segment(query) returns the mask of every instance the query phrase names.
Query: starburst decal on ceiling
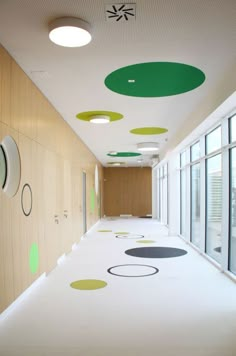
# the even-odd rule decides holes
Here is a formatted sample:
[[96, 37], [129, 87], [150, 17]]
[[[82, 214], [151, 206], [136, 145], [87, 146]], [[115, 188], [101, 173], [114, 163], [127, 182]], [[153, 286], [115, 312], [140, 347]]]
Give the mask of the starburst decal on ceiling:
[[135, 18], [135, 4], [116, 4], [114, 5], [110, 5], [108, 9], [106, 9], [106, 14], [107, 20], [113, 20], [117, 22], [120, 21], [127, 21], [132, 18]]

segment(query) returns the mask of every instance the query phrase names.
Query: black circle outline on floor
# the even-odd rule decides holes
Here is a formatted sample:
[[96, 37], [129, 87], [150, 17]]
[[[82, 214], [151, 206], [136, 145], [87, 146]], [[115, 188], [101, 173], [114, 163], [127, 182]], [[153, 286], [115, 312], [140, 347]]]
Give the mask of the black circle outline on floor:
[[[125, 255], [126, 254], [133, 257], [146, 258], [171, 258], [180, 257], [186, 255], [188, 252], [186, 250], [174, 247], [164, 246], [159, 246], [157, 247], [144, 247], [132, 248], [125, 251]], [[151, 251], [152, 252], [155, 251], [159, 251], [157, 250], [162, 251], [171, 251], [173, 252], [177, 250], [179, 254], [175, 255], [170, 255], [172, 254], [167, 255], [163, 254], [158, 256], [152, 255]], [[143, 254], [139, 255], [140, 254], [142, 250], [143, 253], [144, 251], [144, 256]], [[135, 251], [138, 251], [138, 255], [137, 253], [136, 255], [135, 252]], [[148, 252], [150, 251], [150, 254], [148, 256]], [[140, 252], [139, 251], [138, 250], [140, 250]], [[180, 251], [180, 255], [179, 253]]]
[[[124, 264], [122, 265], [117, 265], [109, 268], [109, 269], [106, 271], [112, 275], [118, 276], [119, 277], [136, 278], [145, 277], [157, 274], [160, 271], [156, 267], [148, 265], [138, 264]], [[117, 274], [110, 271], [113, 269], [119, 267], [123, 267], [125, 266], [138, 266], [149, 267], [153, 269], [154, 269], [154, 273], [152, 273], [144, 275], [130, 276], [132, 275], [125, 275]]]
[[[144, 235], [134, 234], [127, 234], [123, 235], [116, 235], [116, 238], [123, 239], [140, 239], [144, 238]], [[136, 237], [131, 237], [133, 236], [138, 236]]]
[[[22, 189], [21, 198], [21, 204], [22, 210], [24, 214], [24, 215], [28, 217], [31, 214], [33, 202], [32, 191], [30, 186], [27, 182], [26, 185], [25, 183]], [[23, 195], [26, 188], [27, 186], [30, 192], [31, 202], [30, 208], [28, 212], [25, 211], [23, 203]]]

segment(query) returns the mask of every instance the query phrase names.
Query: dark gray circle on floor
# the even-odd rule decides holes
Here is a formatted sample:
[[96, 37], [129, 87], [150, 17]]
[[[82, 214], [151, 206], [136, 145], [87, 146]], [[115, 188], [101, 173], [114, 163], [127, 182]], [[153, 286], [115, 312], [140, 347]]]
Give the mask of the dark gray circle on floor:
[[126, 254], [134, 257], [151, 258], [167, 258], [178, 257], [187, 254], [187, 251], [181, 249], [169, 247], [142, 247], [140, 248], [136, 248], [130, 249], [125, 251]]

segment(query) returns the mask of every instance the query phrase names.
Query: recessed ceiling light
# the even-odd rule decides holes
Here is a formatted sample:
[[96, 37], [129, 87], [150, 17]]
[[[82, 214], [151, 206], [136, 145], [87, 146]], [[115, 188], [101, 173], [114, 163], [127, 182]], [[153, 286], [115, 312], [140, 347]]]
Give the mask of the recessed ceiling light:
[[110, 151], [109, 154], [113, 156], [117, 155], [118, 152], [116, 151]]
[[88, 23], [78, 18], [70, 17], [61, 17], [63, 18], [58, 18], [52, 21], [49, 25], [49, 37], [51, 41], [58, 45], [66, 47], [79, 47], [83, 46], [87, 44], [91, 41], [90, 26]]
[[91, 117], [89, 121], [96, 124], [105, 124], [110, 122], [110, 117], [105, 115], [95, 115], [91, 116]]
[[128, 82], [131, 83], [135, 83], [135, 80], [133, 79], [129, 79]]
[[146, 143], [138, 143], [137, 145], [137, 149], [140, 151], [146, 151], [144, 152], [152, 151], [156, 151], [160, 148], [159, 147], [158, 143], [148, 142], [144, 142]]

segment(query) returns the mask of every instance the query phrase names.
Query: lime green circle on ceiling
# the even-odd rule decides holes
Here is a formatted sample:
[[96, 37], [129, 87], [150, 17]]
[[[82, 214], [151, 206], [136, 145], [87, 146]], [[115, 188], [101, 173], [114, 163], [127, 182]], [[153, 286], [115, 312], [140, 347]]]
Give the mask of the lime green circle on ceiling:
[[157, 241], [151, 240], [140, 240], [135, 242], [140, 243], [147, 244], [150, 243], [154, 243]]
[[172, 62], [150, 62], [146, 63], [143, 63], [126, 66], [116, 70], [109, 74], [105, 79], [105, 84], [107, 88], [117, 93], [129, 96], [138, 97], [160, 97], [176, 95], [190, 91], [201, 85], [205, 79], [205, 74], [199, 69], [190, 65]]
[[108, 232], [112, 232], [112, 230], [98, 230], [98, 232], [103, 232], [101, 233]]
[[110, 122], [115, 121], [122, 119], [123, 119], [123, 115], [119, 113], [115, 112], [107, 111], [102, 111], [98, 110], [96, 111], [90, 111], [78, 113], [76, 116], [79, 119], [84, 121], [88, 121], [89, 122], [91, 120], [92, 116], [96, 115], [100, 115], [109, 116], [110, 120]]
[[29, 254], [29, 264], [31, 273], [34, 274], [37, 272], [39, 264], [39, 256], [38, 245], [35, 243], [34, 242], [31, 246]]
[[112, 154], [108, 153], [107, 155], [113, 157], [134, 157], [142, 155], [140, 153], [132, 152], [117, 152], [116, 154]]
[[130, 130], [130, 133], [140, 135], [159, 135], [168, 132], [168, 129], [159, 127], [144, 127], [142, 128], [137, 128]]
[[71, 283], [70, 285], [73, 289], [84, 290], [94, 290], [106, 287], [107, 285], [107, 283], [105, 281], [92, 279], [87, 279], [89, 280], [79, 280]]

